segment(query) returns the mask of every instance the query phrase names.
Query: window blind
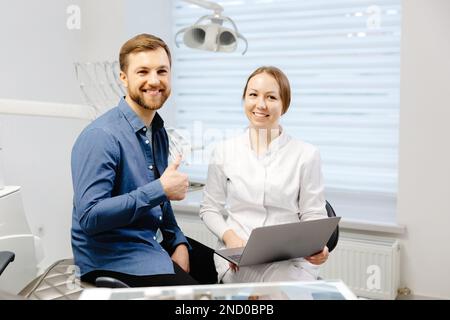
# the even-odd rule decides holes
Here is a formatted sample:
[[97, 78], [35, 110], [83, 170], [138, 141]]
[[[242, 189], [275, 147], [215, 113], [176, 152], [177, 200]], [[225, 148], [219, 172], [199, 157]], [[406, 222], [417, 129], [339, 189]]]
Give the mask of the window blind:
[[[263, 65], [275, 65], [285, 72], [291, 83], [292, 101], [289, 109], [280, 122], [289, 134], [317, 146], [321, 152], [327, 199], [343, 210], [340, 214], [359, 219], [394, 221], [397, 189], [398, 127], [400, 74], [401, 0], [294, 0], [242, 0], [218, 1], [225, 9], [223, 14], [232, 18], [249, 43], [248, 52], [242, 56], [243, 44], [233, 53], [217, 53], [190, 49], [180, 43], [180, 48], [174, 48], [173, 91], [177, 127], [191, 132], [191, 138], [194, 130], [212, 130], [221, 131], [246, 128], [248, 122], [243, 112], [241, 96], [247, 77], [256, 68]], [[173, 32], [191, 25], [201, 16], [213, 12], [179, 0], [173, 0]], [[206, 175], [206, 163], [189, 167], [193, 175]], [[204, 137], [197, 144], [213, 142]]]

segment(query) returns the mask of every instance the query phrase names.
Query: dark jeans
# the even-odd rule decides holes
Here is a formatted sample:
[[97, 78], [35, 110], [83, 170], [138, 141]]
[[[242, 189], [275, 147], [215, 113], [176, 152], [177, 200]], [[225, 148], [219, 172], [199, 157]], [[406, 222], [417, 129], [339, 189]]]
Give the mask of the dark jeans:
[[[174, 274], [166, 274], [139, 276], [104, 270], [97, 270], [89, 272], [81, 277], [82, 281], [95, 284], [95, 280], [99, 277], [111, 277], [121, 281], [131, 287], [167, 286], [180, 285], [213, 284], [217, 282], [217, 274], [213, 260], [214, 250], [191, 238], [186, 238], [193, 249], [189, 251], [190, 269], [190, 273], [187, 273], [174, 262]], [[172, 252], [168, 250], [169, 256]]]

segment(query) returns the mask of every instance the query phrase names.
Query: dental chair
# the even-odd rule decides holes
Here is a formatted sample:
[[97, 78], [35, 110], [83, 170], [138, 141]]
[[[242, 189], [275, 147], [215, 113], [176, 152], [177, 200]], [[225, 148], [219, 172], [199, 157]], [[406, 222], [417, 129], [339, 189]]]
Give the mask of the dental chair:
[[[14, 294], [0, 290], [0, 300], [22, 299], [41, 300], [72, 300], [77, 299], [85, 288], [93, 288], [94, 286], [88, 283], [81, 282], [76, 278], [75, 273], [76, 268], [72, 259], [64, 259], [56, 262], [47, 268], [45, 272], [33, 280], [17, 294]], [[15, 254], [9, 251], [0, 251], [0, 277], [6, 268], [6, 267], [15, 260]]]
[[[339, 237], [339, 225], [338, 225], [333, 233], [327, 243], [327, 246], [329, 250], [329, 252], [332, 252], [335, 248], [337, 245]], [[328, 217], [336, 217], [335, 211], [334, 210], [330, 203], [327, 200], [326, 202], [326, 209]]]

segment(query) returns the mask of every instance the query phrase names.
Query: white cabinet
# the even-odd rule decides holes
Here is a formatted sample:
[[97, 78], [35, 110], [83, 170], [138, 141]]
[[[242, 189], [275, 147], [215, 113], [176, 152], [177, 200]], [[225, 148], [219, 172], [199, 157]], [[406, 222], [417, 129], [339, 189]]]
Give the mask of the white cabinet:
[[[0, 145], [0, 189], [1, 191], [4, 187], [4, 180], [3, 169], [4, 171], [3, 164], [3, 157], [2, 148]], [[1, 143], [1, 139], [0, 141]]]
[[10, 251], [15, 253], [15, 259], [6, 269], [0, 277], [0, 290], [14, 294], [16, 294], [28, 284], [32, 280], [36, 277], [38, 269], [37, 266], [36, 248], [40, 247], [39, 239], [32, 234], [24, 211], [21, 194], [20, 187], [16, 186], [5, 186], [0, 192], [0, 251]]

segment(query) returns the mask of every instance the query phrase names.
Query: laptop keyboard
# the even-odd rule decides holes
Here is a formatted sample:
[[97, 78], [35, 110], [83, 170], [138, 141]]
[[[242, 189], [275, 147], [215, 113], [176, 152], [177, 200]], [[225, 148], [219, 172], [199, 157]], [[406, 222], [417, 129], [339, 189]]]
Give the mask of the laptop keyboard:
[[235, 261], [240, 261], [240, 259], [242, 255], [243, 254], [239, 254], [235, 255], [232, 255], [228, 257]]

